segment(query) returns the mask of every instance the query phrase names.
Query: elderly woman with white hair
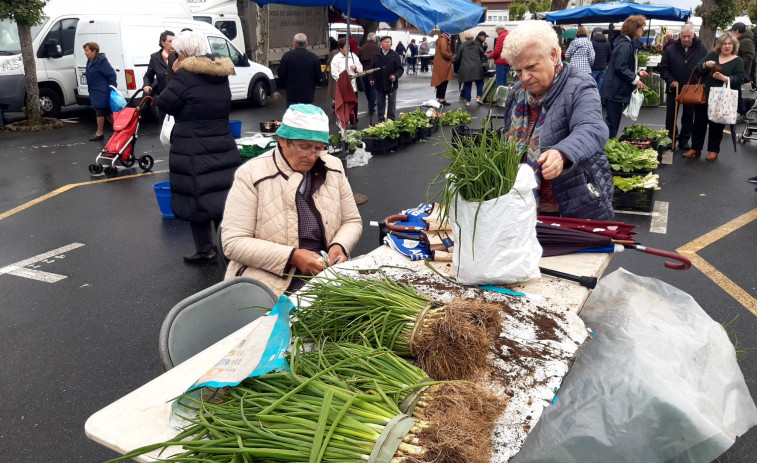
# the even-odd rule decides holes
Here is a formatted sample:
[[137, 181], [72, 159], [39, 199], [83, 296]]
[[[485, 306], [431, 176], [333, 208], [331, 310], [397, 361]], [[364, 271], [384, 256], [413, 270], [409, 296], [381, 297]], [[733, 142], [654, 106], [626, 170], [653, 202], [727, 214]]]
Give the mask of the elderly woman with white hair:
[[209, 55], [207, 39], [199, 32], [187, 31], [176, 36], [172, 44], [179, 55], [179, 66], [175, 76], [158, 98], [157, 105], [160, 110], [175, 117], [175, 124], [172, 131], [169, 161], [172, 206], [175, 217], [190, 222], [195, 244], [195, 252], [184, 257], [184, 261], [191, 264], [213, 264], [218, 261], [213, 239], [212, 223], [218, 224], [222, 218], [226, 197], [233, 181], [234, 173], [240, 163], [240, 155], [228, 123], [231, 104], [231, 95], [228, 76], [234, 74], [234, 64], [229, 58]]
[[362, 232], [362, 221], [341, 161], [325, 151], [329, 136], [329, 120], [323, 110], [313, 105], [296, 104], [289, 107], [282, 119], [282, 124], [277, 131], [278, 143], [274, 149], [248, 162], [238, 169], [226, 205], [222, 235], [224, 254], [231, 260], [225, 277], [245, 276], [257, 279], [279, 294], [296, 291], [304, 285], [307, 276], [319, 274], [327, 266], [347, 261]]
[[586, 73], [560, 60], [561, 52], [556, 33], [546, 22], [533, 21], [522, 24], [509, 33], [503, 47], [503, 54], [515, 71], [520, 80], [509, 92], [505, 108], [505, 136], [518, 144], [523, 154], [523, 162], [533, 168], [539, 186], [534, 190], [540, 214], [601, 220], [613, 217], [612, 200], [613, 190], [612, 177], [603, 148], [608, 138], [608, 130], [602, 119], [602, 108], [596, 84]]

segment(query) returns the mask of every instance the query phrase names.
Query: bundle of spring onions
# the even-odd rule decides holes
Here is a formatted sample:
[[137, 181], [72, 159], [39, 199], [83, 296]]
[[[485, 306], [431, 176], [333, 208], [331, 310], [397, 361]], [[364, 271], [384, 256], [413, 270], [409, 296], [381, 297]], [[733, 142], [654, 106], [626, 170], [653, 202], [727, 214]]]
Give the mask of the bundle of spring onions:
[[411, 413], [414, 406], [429, 386], [440, 384], [440, 381], [431, 381], [423, 370], [403, 359], [386, 348], [375, 349], [364, 345], [351, 343], [325, 343], [314, 349], [309, 349], [297, 337], [289, 357], [289, 361], [292, 371], [303, 377], [311, 377], [328, 370], [320, 377], [322, 381], [356, 392], [375, 393], [398, 405], [403, 413]]
[[449, 222], [449, 211], [455, 209], [450, 206], [457, 203], [458, 198], [468, 202], [481, 203], [507, 194], [513, 188], [524, 149], [490, 128], [490, 121], [486, 119], [480, 136], [465, 137], [456, 142], [443, 142], [445, 150], [438, 154], [449, 161], [449, 165], [436, 176], [431, 185], [442, 183], [442, 188], [438, 196], [438, 201], [443, 208], [441, 217], [443, 225]]
[[421, 295], [409, 284], [395, 281], [380, 272], [358, 277], [334, 272], [328, 276], [314, 278], [298, 293], [302, 300], [293, 329], [297, 336], [318, 344], [328, 341], [340, 343], [348, 342], [368, 345], [374, 348], [386, 347], [398, 355], [417, 357], [419, 367], [435, 380], [472, 380], [489, 367], [488, 358], [501, 330], [501, 306], [480, 300], [456, 300], [437, 308], [428, 298]]
[[394, 281], [382, 274], [376, 279], [361, 279], [333, 272], [327, 277], [313, 278], [298, 294], [300, 300], [306, 302], [298, 304], [301, 310], [297, 314], [298, 322], [292, 327], [295, 334], [301, 337], [310, 337], [319, 342], [329, 339], [335, 342], [346, 342], [366, 344], [375, 348], [386, 347], [401, 356], [413, 356], [412, 344], [416, 322], [422, 321], [425, 316], [433, 316], [436, 310], [431, 305], [429, 299], [417, 293], [411, 285]]
[[[415, 435], [426, 425], [397, 412], [396, 406], [378, 395], [361, 394], [322, 382], [317, 377], [303, 378], [291, 373], [273, 373], [255, 378], [249, 378], [239, 385], [228, 389], [224, 400], [211, 402], [185, 395], [184, 402], [194, 402], [198, 417], [186, 417], [193, 425], [170, 440], [137, 449], [107, 463], [121, 462], [155, 450], [181, 447], [180, 452], [160, 461], [175, 462], [215, 462], [220, 461], [236, 463], [261, 462], [334, 462], [341, 463], [367, 461], [371, 455], [388, 454], [388, 458], [372, 460], [378, 463], [389, 463], [391, 457], [401, 458], [407, 455], [421, 456], [424, 449], [412, 443], [418, 441]], [[398, 435], [400, 439], [386, 439], [387, 434]]]

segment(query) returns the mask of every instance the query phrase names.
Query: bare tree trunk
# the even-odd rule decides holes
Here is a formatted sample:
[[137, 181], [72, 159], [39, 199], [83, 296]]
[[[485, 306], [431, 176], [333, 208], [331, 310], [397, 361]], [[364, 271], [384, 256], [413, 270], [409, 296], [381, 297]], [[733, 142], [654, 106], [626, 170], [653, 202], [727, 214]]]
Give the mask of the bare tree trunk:
[[[708, 51], [713, 49], [715, 38], [716, 27], [711, 24], [707, 21], [703, 19], [702, 25], [699, 32], [699, 37], [705, 47]], [[716, 10], [718, 6], [715, 0], [703, 0], [701, 7], [701, 16], [704, 18], [706, 14]]]
[[256, 31], [257, 45], [255, 52], [255, 61], [267, 67], [269, 62], [268, 57], [268, 53], [270, 41], [269, 34], [269, 7], [267, 5], [263, 7], [257, 7], [257, 27]]
[[[363, 19], [354, 19], [358, 24], [363, 27], [364, 33], [361, 40], [360, 46], [366, 43], [368, 33], [377, 31], [379, 27], [379, 21], [374, 21]], [[379, 39], [377, 36], [377, 42]]]
[[568, 4], [569, 0], [552, 0], [551, 7], [551, 11], [558, 11], [566, 9], [566, 8]]
[[39, 91], [36, 72], [36, 64], [32, 44], [31, 29], [29, 25], [19, 24], [17, 25], [21, 48], [25, 77], [27, 95], [24, 109], [27, 120], [30, 126], [37, 126], [41, 124], [42, 112], [40, 108], [39, 95]]

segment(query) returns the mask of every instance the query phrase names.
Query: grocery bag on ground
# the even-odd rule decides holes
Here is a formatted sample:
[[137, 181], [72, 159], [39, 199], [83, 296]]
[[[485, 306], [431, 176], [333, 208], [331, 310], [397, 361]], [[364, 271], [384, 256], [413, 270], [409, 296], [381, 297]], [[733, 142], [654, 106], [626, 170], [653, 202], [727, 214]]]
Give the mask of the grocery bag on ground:
[[522, 163], [519, 168], [514, 186], [506, 195], [480, 203], [464, 201], [461, 197], [451, 203], [449, 218], [455, 240], [453, 256], [453, 276], [459, 283], [472, 285], [513, 283], [540, 277], [539, 266], [542, 250], [536, 236], [536, 200], [532, 190], [537, 187], [532, 168]]
[[738, 91], [730, 88], [730, 79], [720, 87], [711, 86], [708, 99], [708, 119], [713, 122], [721, 124], [735, 124], [737, 120]]
[[118, 91], [114, 86], [110, 86], [110, 108], [113, 113], [119, 112], [125, 108], [127, 103], [123, 96]]
[[563, 463], [710, 463], [734, 444], [735, 439], [757, 423], [757, 411], [736, 358], [736, 352], [725, 329], [709, 317], [690, 295], [657, 279], [635, 276], [622, 268], [600, 280], [580, 315], [595, 336], [585, 347], [557, 394], [556, 402], [547, 408], [512, 463], [558, 462]]
[[639, 113], [644, 101], [644, 97], [642, 93], [637, 89], [632, 92], [629, 103], [623, 113], [623, 115], [629, 118], [634, 121], [636, 121], [638, 117]]
[[170, 150], [171, 140], [171, 135], [174, 125], [175, 121], [174, 117], [170, 115], [166, 115], [161, 129], [160, 138], [161, 143], [165, 149]]

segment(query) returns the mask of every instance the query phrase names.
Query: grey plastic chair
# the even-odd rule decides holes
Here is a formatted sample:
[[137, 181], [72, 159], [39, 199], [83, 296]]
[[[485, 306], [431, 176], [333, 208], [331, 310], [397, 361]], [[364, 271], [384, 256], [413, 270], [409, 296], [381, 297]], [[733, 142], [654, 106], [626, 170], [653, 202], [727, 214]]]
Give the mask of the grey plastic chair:
[[164, 368], [168, 370], [220, 340], [268, 312], [260, 307], [271, 308], [275, 305], [278, 299], [270, 289], [259, 281], [246, 277], [235, 277], [216, 284], [181, 301], [172, 308], [164, 319], [159, 336], [159, 351]]

